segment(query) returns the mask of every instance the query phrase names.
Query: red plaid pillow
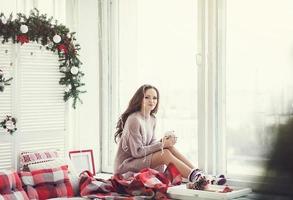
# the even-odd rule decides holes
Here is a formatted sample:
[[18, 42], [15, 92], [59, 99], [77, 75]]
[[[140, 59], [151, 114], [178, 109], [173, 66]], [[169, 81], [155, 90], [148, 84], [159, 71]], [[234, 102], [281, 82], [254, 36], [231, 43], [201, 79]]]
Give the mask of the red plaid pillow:
[[68, 176], [68, 166], [60, 166], [62, 167], [47, 169], [43, 169], [31, 171], [32, 172], [22, 171], [20, 172], [21, 178], [25, 189], [30, 199], [43, 200], [51, 198], [62, 197], [73, 197], [73, 189]]
[[20, 168], [23, 170], [29, 171], [28, 170], [27, 166], [30, 165], [38, 163], [47, 162], [55, 159], [58, 158], [58, 153], [55, 151], [41, 151], [37, 152], [22, 152], [20, 155]]
[[6, 171], [4, 171], [0, 172], [0, 199], [11, 199], [28, 200], [28, 198], [27, 194], [23, 190], [21, 181], [17, 173], [18, 172], [8, 170]]

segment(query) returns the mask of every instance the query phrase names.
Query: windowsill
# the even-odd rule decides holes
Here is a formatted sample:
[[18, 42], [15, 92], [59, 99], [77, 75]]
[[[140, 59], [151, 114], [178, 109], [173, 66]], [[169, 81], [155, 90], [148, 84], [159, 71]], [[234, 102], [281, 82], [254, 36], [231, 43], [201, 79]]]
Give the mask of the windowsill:
[[250, 199], [265, 199], [272, 200], [276, 199], [283, 200], [287, 200], [292, 199], [292, 194], [291, 187], [290, 185], [280, 184], [280, 182], [276, 181], [273, 179], [268, 182], [265, 183], [260, 181], [239, 180], [235, 179], [228, 179], [226, 184], [233, 186], [250, 188], [254, 191], [248, 196], [252, 198], [247, 198]]
[[[264, 199], [271, 200], [269, 199], [287, 200], [291, 200], [291, 198], [290, 197], [282, 196], [278, 195], [264, 194], [253, 192], [249, 194], [248, 195], [241, 198], [243, 200], [259, 200]], [[230, 185], [242, 187], [247, 187], [254, 188], [251, 186], [256, 186], [256, 183], [250, 182], [243, 182], [232, 180], [228, 180], [228, 185]], [[100, 172], [102, 173], [97, 173], [95, 176], [95, 178], [99, 178], [107, 180], [111, 178], [114, 175], [111, 173], [104, 173]], [[184, 185], [187, 182], [183, 182]]]
[[97, 175], [96, 173], [94, 177], [97, 178], [99, 178], [107, 180], [111, 178], [113, 175], [114, 174], [108, 173], [97, 173]]

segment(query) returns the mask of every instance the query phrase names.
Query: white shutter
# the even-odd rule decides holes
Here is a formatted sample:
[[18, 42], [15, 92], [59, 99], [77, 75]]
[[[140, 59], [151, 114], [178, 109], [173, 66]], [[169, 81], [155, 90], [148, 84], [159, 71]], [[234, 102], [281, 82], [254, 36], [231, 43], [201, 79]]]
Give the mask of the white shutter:
[[6, 115], [10, 114], [17, 119], [17, 126], [18, 130], [12, 135], [8, 134], [0, 127], [0, 169], [17, 168], [19, 153], [23, 151], [57, 150], [63, 158], [66, 147], [67, 135], [66, 116], [67, 112], [66, 105], [63, 100], [64, 87], [59, 84], [59, 80], [62, 75], [59, 71], [59, 59], [57, 54], [47, 50], [41, 45], [31, 41], [29, 44], [11, 44], [13, 43], [0, 44], [0, 67], [4, 72], [6, 78], [13, 77], [12, 86], [6, 86], [4, 92], [0, 92], [0, 120], [2, 121]]
[[65, 127], [64, 114], [65, 116], [65, 104], [63, 100], [63, 96], [64, 88], [58, 83], [61, 76], [59, 69], [58, 55], [50, 51], [44, 49], [40, 50], [41, 45], [33, 43], [24, 45], [20, 46], [19, 55], [19, 63], [18, 65], [21, 70], [19, 77], [20, 86], [19, 97], [21, 101], [20, 106], [20, 111], [19, 115], [21, 122], [21, 130], [22, 134], [42, 134], [46, 131], [53, 131], [53, 133], [59, 131], [64, 131]]
[[59, 80], [62, 74], [59, 71], [58, 55], [55, 53], [47, 50], [39, 44], [30, 42], [31, 43], [20, 46], [18, 50], [18, 66], [20, 69], [18, 72], [19, 87], [20, 85], [19, 96], [20, 101], [19, 108], [20, 129], [19, 134], [20, 138], [19, 143], [19, 151], [25, 151], [51, 149], [57, 149], [64, 152], [66, 136], [65, 104], [63, 100], [64, 87], [59, 84]]

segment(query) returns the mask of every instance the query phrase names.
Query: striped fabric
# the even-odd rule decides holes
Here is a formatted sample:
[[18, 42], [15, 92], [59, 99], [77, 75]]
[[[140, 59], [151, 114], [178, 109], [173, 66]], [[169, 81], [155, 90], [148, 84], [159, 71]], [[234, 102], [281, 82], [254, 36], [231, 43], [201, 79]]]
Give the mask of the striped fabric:
[[0, 200], [15, 200], [13, 199], [22, 200], [27, 200], [29, 199], [27, 195], [23, 190], [21, 180], [16, 171], [7, 170], [5, 171], [0, 172]]
[[43, 169], [35, 170], [30, 172], [28, 171], [21, 171], [20, 173], [23, 184], [29, 198], [30, 199], [43, 200], [51, 198], [62, 197], [73, 197], [73, 189], [68, 176], [68, 166], [62, 166], [57, 168]]
[[58, 158], [58, 153], [55, 151], [40, 151], [38, 152], [22, 152], [20, 155], [20, 169], [27, 171], [28, 171], [28, 165], [30, 165], [38, 163], [46, 162], [51, 161], [57, 158]]

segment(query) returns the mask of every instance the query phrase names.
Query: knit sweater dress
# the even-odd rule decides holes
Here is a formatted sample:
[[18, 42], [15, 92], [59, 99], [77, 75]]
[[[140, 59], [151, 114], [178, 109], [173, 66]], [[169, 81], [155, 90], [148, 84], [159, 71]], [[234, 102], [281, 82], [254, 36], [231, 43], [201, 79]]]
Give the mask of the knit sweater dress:
[[129, 171], [133, 172], [137, 172], [144, 168], [150, 167], [151, 163], [152, 154], [160, 150], [162, 145], [162, 143], [156, 140], [154, 133], [156, 124], [156, 118], [152, 116], [148, 117], [143, 116], [142, 112], [135, 112], [128, 116], [120, 139], [118, 148], [117, 153], [115, 158], [114, 171], [115, 174], [122, 174]]

